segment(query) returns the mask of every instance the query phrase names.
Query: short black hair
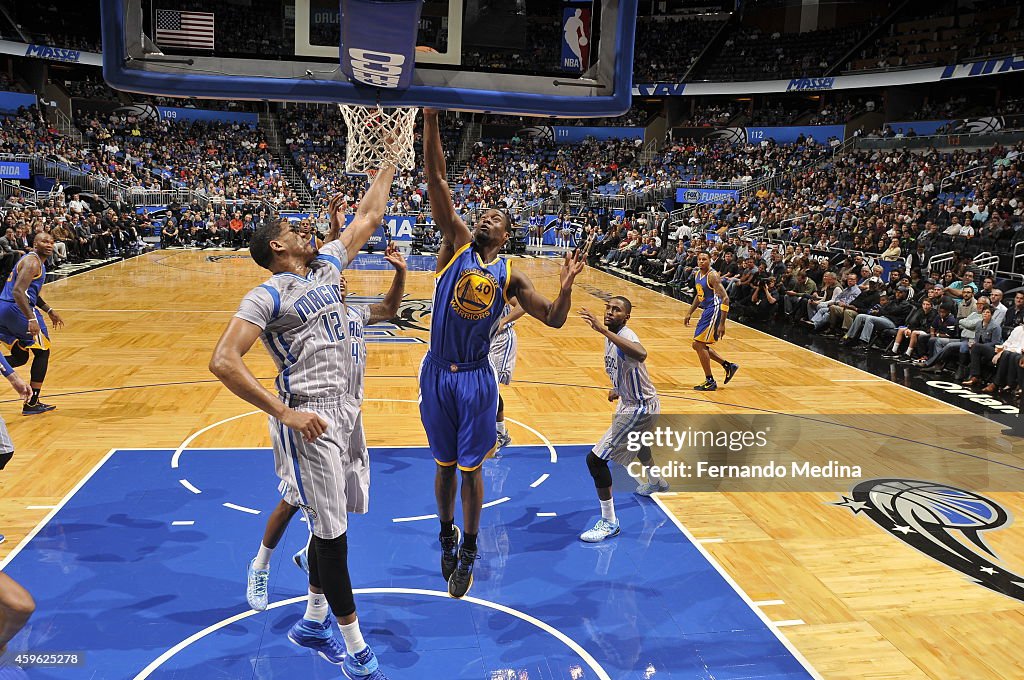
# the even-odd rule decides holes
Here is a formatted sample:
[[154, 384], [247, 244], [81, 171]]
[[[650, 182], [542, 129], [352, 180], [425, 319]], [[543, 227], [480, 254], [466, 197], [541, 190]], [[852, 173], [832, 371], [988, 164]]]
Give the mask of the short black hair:
[[613, 300], [617, 300], [621, 302], [625, 308], [626, 314], [631, 314], [632, 306], [631, 301], [627, 298], [620, 295], [609, 298], [609, 301]]
[[282, 222], [289, 222], [285, 218], [269, 220], [258, 226], [252, 235], [249, 248], [250, 255], [257, 264], [268, 270], [273, 260], [273, 252], [269, 242], [280, 237], [280, 226]]

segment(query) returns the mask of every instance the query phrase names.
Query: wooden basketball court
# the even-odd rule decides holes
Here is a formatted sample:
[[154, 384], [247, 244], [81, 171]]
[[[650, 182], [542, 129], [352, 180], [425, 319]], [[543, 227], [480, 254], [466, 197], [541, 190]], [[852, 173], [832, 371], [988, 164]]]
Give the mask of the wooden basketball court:
[[[266, 277], [244, 252], [172, 251], [156, 252], [47, 285], [45, 297], [64, 316], [68, 327], [52, 332], [54, 349], [43, 399], [58, 406], [54, 413], [24, 419], [12, 391], [1, 407], [16, 446], [15, 458], [0, 475], [0, 525], [7, 539], [0, 549], [0, 558], [10, 552], [112, 448], [175, 448], [204, 428], [220, 423], [188, 442], [193, 447], [268, 446], [266, 421], [260, 416], [232, 418], [253, 410], [221, 386], [206, 369], [212, 348], [243, 294]], [[1024, 646], [1009, 644], [1007, 633], [1024, 624], [1024, 603], [989, 590], [895, 539], [869, 520], [834, 505], [836, 493], [690, 493], [666, 495], [660, 499], [824, 678], [1018, 678], [1024, 665]], [[732, 324], [720, 350], [743, 367], [734, 381], [714, 394], [698, 394], [689, 389], [703, 378], [689, 343], [693, 332], [683, 327], [684, 304], [599, 271], [587, 270], [579, 277], [571, 316], [564, 329], [555, 331], [527, 318], [518, 324], [520, 351], [513, 386], [503, 389], [507, 416], [533, 428], [509, 425], [516, 444], [539, 444], [537, 432], [557, 444], [593, 444], [608, 426], [611, 412], [602, 357], [604, 341], [574, 314], [577, 307], [603, 310], [602, 294], [624, 294], [634, 302], [632, 326], [649, 352], [648, 364], [665, 412], [716, 414], [766, 409], [794, 414], [958, 414], [958, 418], [975, 418], [933, 399], [751, 329]], [[418, 366], [427, 346], [421, 343], [369, 344], [364, 418], [369, 445], [425, 446], [416, 403]], [[559, 261], [517, 258], [515, 265], [530, 275], [540, 290], [551, 296], [557, 289]], [[985, 537], [1000, 557], [1017, 556], [1016, 573], [1023, 571], [1021, 528], [1011, 526]], [[373, 296], [388, 289], [390, 271], [348, 271], [350, 293]], [[433, 284], [430, 272], [410, 272], [407, 296], [429, 300]], [[247, 358], [258, 377], [271, 379], [274, 367], [261, 346]], [[989, 494], [1012, 514], [1024, 512], [1024, 493]], [[405, 329], [398, 335], [426, 339], [426, 332]]]

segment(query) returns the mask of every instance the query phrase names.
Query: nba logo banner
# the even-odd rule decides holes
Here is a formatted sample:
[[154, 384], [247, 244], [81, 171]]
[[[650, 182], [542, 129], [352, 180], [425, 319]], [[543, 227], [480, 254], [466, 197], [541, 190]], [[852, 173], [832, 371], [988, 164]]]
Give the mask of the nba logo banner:
[[585, 6], [567, 5], [564, 10], [562, 27], [563, 31], [561, 66], [563, 71], [574, 73], [582, 73], [589, 68], [592, 8], [589, 4]]

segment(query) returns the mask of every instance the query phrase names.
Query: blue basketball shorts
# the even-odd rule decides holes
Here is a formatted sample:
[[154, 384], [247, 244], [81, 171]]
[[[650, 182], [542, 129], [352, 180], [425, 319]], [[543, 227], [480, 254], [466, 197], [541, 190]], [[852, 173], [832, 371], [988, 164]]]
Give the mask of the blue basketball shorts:
[[496, 420], [498, 399], [498, 387], [494, 371], [487, 357], [473, 363], [451, 363], [428, 351], [421, 365], [419, 405], [422, 421], [433, 456], [438, 464], [444, 466], [458, 465], [459, 470], [471, 471], [480, 467], [485, 459], [495, 451], [497, 440]]
[[721, 318], [720, 302], [716, 298], [713, 302], [703, 309], [695, 330], [694, 336], [694, 340], [707, 344], [713, 344], [717, 341], [716, 334], [717, 328]]
[[12, 347], [16, 343], [26, 349], [50, 349], [50, 343], [48, 329], [42, 315], [37, 307], [33, 310], [40, 327], [40, 334], [35, 337], [28, 334], [28, 321], [15, 302], [0, 301], [0, 350], [9, 355]]

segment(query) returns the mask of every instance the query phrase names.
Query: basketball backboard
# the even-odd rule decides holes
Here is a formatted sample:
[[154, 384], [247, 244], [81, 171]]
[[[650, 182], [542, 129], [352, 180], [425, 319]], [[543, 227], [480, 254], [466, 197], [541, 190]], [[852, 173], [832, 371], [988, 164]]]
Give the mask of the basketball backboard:
[[[342, 23], [338, 0], [250, 0], [246, 3], [212, 0], [101, 0], [104, 50], [104, 77], [116, 89], [150, 94], [225, 99], [328, 102], [391, 106], [430, 106], [444, 109], [569, 117], [617, 116], [629, 109], [637, 0], [594, 0], [590, 2], [551, 0], [451, 0], [419, 3], [416, 45], [389, 45], [386, 33], [378, 37], [379, 49], [416, 55], [410, 85], [404, 89], [372, 87], [352, 81], [338, 62]], [[354, 18], [362, 0], [340, 0], [347, 22]], [[371, 32], [386, 21], [368, 25]]]

